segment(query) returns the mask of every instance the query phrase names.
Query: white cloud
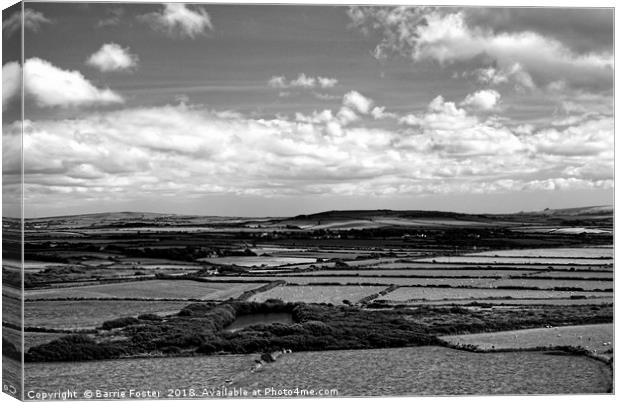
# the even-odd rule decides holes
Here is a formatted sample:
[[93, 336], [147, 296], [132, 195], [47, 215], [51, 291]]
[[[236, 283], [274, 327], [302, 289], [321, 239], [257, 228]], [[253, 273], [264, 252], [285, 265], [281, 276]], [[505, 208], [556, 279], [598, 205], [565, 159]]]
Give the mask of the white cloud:
[[[25, 7], [23, 15], [23, 21], [24, 29], [34, 32], [38, 32], [41, 26], [45, 24], [50, 24], [54, 22], [43, 15], [43, 13]], [[7, 19], [3, 21], [3, 34], [8, 37], [19, 31], [21, 29], [22, 21], [22, 12], [15, 12]]]
[[353, 100], [362, 98], [349, 95], [338, 108], [320, 110], [308, 114], [296, 113], [292, 116], [254, 117], [237, 112], [208, 110], [183, 103], [172, 106], [132, 108], [94, 113], [87, 111], [72, 119], [25, 122], [24, 146], [26, 155], [27, 201], [72, 199], [77, 204], [93, 200], [121, 200], [142, 197], [173, 197], [198, 198], [208, 194], [262, 196], [349, 195], [368, 196], [507, 192], [543, 188], [608, 188], [613, 185], [613, 117], [592, 116], [569, 127], [538, 128], [524, 125], [512, 129], [493, 116], [485, 118], [469, 115], [467, 110], [439, 95], [431, 100], [425, 110], [404, 116], [392, 114], [409, 125], [378, 127], [390, 122], [374, 120], [388, 113], [380, 106], [363, 106]]
[[96, 68], [103, 72], [129, 70], [135, 68], [138, 62], [138, 57], [130, 52], [129, 48], [124, 48], [115, 43], [106, 43], [96, 52], [87, 59], [87, 64]]
[[331, 88], [337, 85], [338, 81], [338, 80], [334, 78], [324, 77], [318, 76], [320, 77], [317, 77], [318, 82], [321, 88]]
[[161, 12], [154, 12], [139, 16], [139, 20], [143, 21], [149, 24], [153, 29], [164, 32], [171, 36], [186, 37], [193, 39], [201, 35], [205, 35], [207, 31], [212, 31], [213, 27], [210, 16], [203, 7], [196, 6], [190, 9], [187, 5], [180, 3], [169, 3], [163, 5]]
[[362, 114], [368, 114], [373, 106], [373, 101], [356, 91], [350, 91], [344, 95], [343, 101], [343, 105], [357, 111]]
[[289, 86], [292, 87], [312, 88], [314, 87], [316, 83], [316, 79], [312, 77], [309, 77], [302, 73], [302, 74], [299, 75], [297, 79], [290, 81]]
[[123, 97], [108, 88], [100, 89], [91, 84], [79, 71], [71, 71], [63, 70], [42, 59], [36, 58], [31, 58], [25, 61], [24, 74], [24, 88], [26, 99], [33, 99], [39, 107], [60, 107], [104, 104], [123, 103]]
[[268, 82], [268, 86], [275, 88], [286, 88], [287, 86], [286, 80], [284, 76], [273, 76]]
[[387, 109], [383, 106], [379, 107], [380, 106], [375, 106], [371, 111], [370, 113], [374, 119], [378, 120], [382, 119], [393, 118], [397, 118], [397, 115], [393, 113], [384, 111]]
[[310, 89], [319, 87], [324, 89], [333, 87], [338, 84], [338, 80], [334, 78], [324, 77], [319, 76], [317, 77], [308, 76], [304, 73], [300, 73], [296, 79], [288, 81], [285, 76], [274, 76], [268, 81], [268, 85], [273, 88], [299, 88]]
[[2, 111], [6, 110], [10, 101], [17, 96], [21, 88], [21, 68], [18, 62], [12, 61], [14, 62], [9, 62], [3, 65], [2, 70]]
[[343, 106], [339, 111], [337, 114], [337, 118], [339, 122], [340, 125], [345, 126], [349, 124], [358, 120], [359, 120], [359, 116], [351, 109], [349, 107]]
[[496, 91], [491, 89], [489, 90], [481, 90], [474, 93], [466, 96], [461, 105], [474, 108], [480, 110], [486, 111], [494, 109], [497, 105], [501, 97], [501, 95]]
[[366, 32], [373, 30], [379, 32], [382, 38], [375, 50], [376, 57], [385, 57], [392, 52], [407, 55], [415, 61], [434, 60], [443, 65], [464, 61], [470, 61], [483, 55], [494, 64], [493, 70], [486, 68], [479, 71], [481, 79], [496, 83], [503, 82], [512, 77], [523, 88], [534, 87], [537, 83], [542, 84], [561, 78], [578, 85], [587, 84], [611, 83], [613, 75], [613, 54], [603, 52], [584, 54], [576, 54], [558, 40], [530, 31], [497, 33], [483, 27], [468, 25], [465, 10], [453, 12], [448, 9], [432, 9], [420, 7], [396, 7], [392, 8], [372, 7], [355, 7], [348, 13], [354, 24]]

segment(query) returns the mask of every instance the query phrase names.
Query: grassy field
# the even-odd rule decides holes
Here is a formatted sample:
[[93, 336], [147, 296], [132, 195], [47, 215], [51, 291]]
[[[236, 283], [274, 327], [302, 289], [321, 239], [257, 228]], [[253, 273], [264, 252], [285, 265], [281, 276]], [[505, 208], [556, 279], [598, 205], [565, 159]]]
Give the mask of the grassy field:
[[531, 299], [512, 298], [514, 299], [485, 299], [473, 300], [469, 299], [451, 300], [428, 300], [406, 303], [409, 305], [468, 305], [474, 303], [483, 303], [486, 305], [500, 306], [523, 305], [562, 305], [566, 306], [573, 305], [580, 305], [613, 304], [614, 300], [613, 297], [608, 297], [604, 298], [575, 299], [555, 298]]
[[454, 299], [470, 299], [475, 300], [501, 298], [511, 297], [513, 299], [534, 299], [561, 298], [565, 299], [574, 296], [581, 295], [591, 297], [609, 297], [610, 293], [600, 292], [574, 292], [562, 291], [540, 290], [487, 289], [446, 288], [403, 287], [401, 287], [386, 295], [378, 298], [378, 300], [384, 300], [394, 302], [406, 302], [412, 300], [431, 300]]
[[532, 352], [479, 354], [438, 347], [405, 348], [294, 353], [282, 357], [277, 361], [235, 383], [235, 386], [254, 388], [276, 388], [337, 389], [339, 396], [437, 395], [540, 394], [591, 393], [607, 393], [612, 381], [611, 371], [604, 363], [580, 356], [554, 355]]
[[[315, 276], [338, 275], [349, 276], [353, 275], [378, 277], [383, 276], [450, 276], [454, 277], [481, 276], [491, 276], [506, 277], [510, 275], [524, 275], [537, 273], [543, 271], [523, 270], [508, 270], [486, 269], [454, 269], [450, 270], [440, 269], [423, 269], [419, 270], [413, 269], [367, 269], [345, 270], [330, 269], [324, 270], [299, 273], [300, 276]], [[602, 273], [608, 276], [610, 274]]]
[[250, 281], [255, 280], [269, 280], [280, 279], [292, 284], [302, 285], [315, 284], [339, 284], [348, 285], [352, 284], [373, 285], [378, 284], [406, 286], [448, 286], [456, 288], [461, 287], [484, 288], [495, 288], [502, 286], [535, 287], [542, 289], [553, 289], [557, 287], [569, 287], [580, 288], [584, 290], [604, 290], [613, 288], [613, 281], [581, 280], [568, 278], [560, 280], [543, 278], [539, 279], [508, 279], [453, 277], [448, 278], [430, 277], [426, 278], [408, 277], [368, 276], [355, 276], [356, 271], [352, 271], [346, 276], [325, 275], [327, 276], [311, 275], [292, 276], [286, 275], [278, 276], [234, 277], [237, 279]]
[[584, 290], [613, 290], [613, 281], [587, 280], [580, 280], [576, 278], [556, 279], [551, 279], [531, 277], [533, 278], [521, 279], [500, 279], [495, 281], [490, 284], [492, 287], [505, 286], [536, 287], [543, 289], [552, 289], [556, 287], [569, 287], [580, 288]]
[[583, 265], [593, 266], [600, 265], [611, 265], [613, 261], [609, 259], [581, 258], [569, 257], [562, 258], [554, 257], [534, 257], [520, 256], [502, 257], [474, 255], [461, 255], [457, 256], [444, 256], [420, 259], [421, 262], [453, 263], [486, 264], [516, 264], [557, 265], [561, 264], [578, 266]]
[[592, 247], [588, 248], [584, 247], [579, 248], [543, 248], [527, 249], [505, 250], [496, 250], [470, 254], [470, 255], [508, 257], [528, 257], [567, 258], [613, 258], [613, 248], [596, 248]]
[[26, 298], [46, 299], [67, 298], [133, 298], [156, 299], [176, 298], [184, 299], [225, 300], [232, 297], [237, 297], [244, 292], [264, 285], [259, 283], [231, 283], [227, 282], [215, 283], [208, 283], [186, 280], [149, 280], [147, 281], [127, 282], [108, 284], [33, 290], [26, 291]]
[[607, 265], [581, 265], [559, 264], [545, 264], [541, 265], [523, 264], [512, 263], [508, 264], [484, 263], [462, 262], [437, 262], [435, 263], [424, 261], [405, 259], [387, 259], [382, 262], [369, 266], [368, 268], [377, 269], [384, 269], [388, 270], [395, 269], [420, 270], [429, 269], [439, 269], [448, 271], [464, 269], [482, 269], [480, 270], [492, 269], [505, 270], [503, 269], [516, 270], [524, 270], [528, 271], [532, 270], [551, 269], [555, 271], [564, 270], [569, 271], [572, 269], [613, 272], [613, 266]]
[[385, 289], [385, 287], [369, 286], [278, 286], [268, 291], [254, 295], [250, 300], [259, 302], [271, 299], [280, 299], [286, 302], [293, 302], [297, 301], [309, 303], [325, 303], [342, 304], [343, 300], [348, 300], [354, 303], [365, 297], [379, 292]]
[[294, 264], [315, 263], [317, 258], [299, 257], [262, 257], [250, 256], [244, 257], [228, 257], [208, 258], [202, 259], [199, 261], [209, 262], [217, 264], [234, 265], [249, 267], [255, 266], [258, 267], [262, 266], [271, 267], [275, 267], [285, 265]]
[[56, 301], [42, 300], [25, 303], [25, 320], [28, 326], [64, 329], [93, 328], [100, 325], [105, 321], [124, 316], [135, 316], [148, 313], [173, 314], [189, 303], [181, 301], [158, 301], [154, 300], [144, 301], [122, 300], [92, 300], [70, 301]]
[[471, 344], [485, 350], [494, 349], [527, 348], [568, 345], [581, 347], [596, 353], [603, 352], [613, 347], [613, 324], [598, 324], [594, 325], [587, 325], [531, 329], [474, 334], [458, 335], [441, 337], [452, 344]]

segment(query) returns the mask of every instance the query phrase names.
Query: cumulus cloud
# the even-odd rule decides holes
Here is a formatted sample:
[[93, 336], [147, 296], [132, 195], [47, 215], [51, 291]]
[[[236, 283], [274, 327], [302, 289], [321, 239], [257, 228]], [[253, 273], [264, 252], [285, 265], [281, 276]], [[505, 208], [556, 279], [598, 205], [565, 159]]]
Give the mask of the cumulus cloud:
[[481, 90], [476, 92], [472, 94], [467, 95], [465, 99], [461, 103], [461, 105], [485, 111], [491, 110], [495, 108], [500, 100], [501, 96], [497, 91], [491, 89], [489, 90]]
[[163, 5], [163, 9], [159, 12], [154, 12], [145, 14], [138, 17], [139, 20], [148, 24], [151, 28], [165, 33], [173, 37], [185, 37], [193, 39], [206, 33], [213, 30], [213, 27], [210, 16], [204, 8], [198, 6], [191, 8], [184, 4], [180, 3], [169, 3]]
[[386, 107], [382, 106], [375, 106], [370, 112], [370, 113], [374, 119], [378, 120], [390, 118], [397, 118], [397, 117], [396, 113], [386, 112]]
[[343, 101], [343, 105], [357, 111], [362, 114], [368, 114], [373, 106], [373, 101], [356, 91], [350, 91], [344, 95]]
[[[532, 31], [508, 32], [496, 32], [483, 26], [470, 25], [464, 10], [426, 8], [422, 7], [396, 7], [392, 8], [370, 7], [354, 7], [349, 10], [349, 15], [354, 25], [366, 32], [377, 31], [382, 38], [375, 50], [376, 57], [385, 57], [392, 52], [405, 55], [416, 61], [431, 60], [443, 65], [459, 62], [469, 62], [480, 58], [489, 60], [481, 77], [501, 82], [512, 77], [526, 87], [545, 84], [560, 77], [577, 86], [609, 87], [613, 74], [613, 56], [611, 52], [601, 51], [585, 53], [576, 53], [558, 40]], [[488, 70], [489, 63], [494, 71]]]
[[2, 111], [6, 110], [8, 106], [8, 103], [18, 95], [21, 87], [21, 68], [18, 62], [12, 61], [14, 62], [9, 62], [3, 65], [2, 70], [2, 80], [3, 84], [2, 89]]
[[105, 43], [98, 51], [94, 53], [87, 59], [86, 63], [91, 66], [96, 68], [103, 72], [130, 70], [136, 67], [138, 62], [138, 57], [130, 52], [129, 48], [124, 48], [115, 43]]
[[[38, 32], [42, 25], [47, 24], [51, 24], [53, 21], [44, 16], [44, 14], [38, 11], [33, 10], [29, 8], [25, 8], [23, 14], [23, 21], [24, 29], [34, 32]], [[8, 37], [19, 31], [21, 29], [22, 21], [22, 15], [21, 10], [13, 14], [7, 19], [3, 21], [3, 34]]]
[[[473, 116], [454, 102], [437, 95], [424, 110], [399, 117], [404, 124], [394, 127], [378, 127], [365, 124], [388, 112], [362, 95], [347, 94], [338, 108], [291, 116], [253, 117], [237, 112], [209, 110], [184, 103], [173, 106], [147, 107], [98, 112], [84, 112], [74, 119], [26, 121], [24, 143], [26, 159], [27, 195], [34, 202], [43, 195], [51, 199], [71, 198], [79, 202], [90, 199], [102, 200], [144, 196], [199, 197], [209, 193], [259, 196], [350, 195], [366, 196], [505, 192], [532, 189], [567, 189], [608, 188], [613, 185], [613, 117], [592, 116], [567, 127], [519, 127], [512, 129], [495, 118]], [[7, 135], [19, 135], [19, 127], [7, 127]]]
[[[122, 103], [123, 99], [120, 95], [108, 88], [98, 89], [78, 71], [63, 70], [40, 58], [31, 58], [26, 61], [23, 71], [24, 79], [24, 89], [26, 100], [32, 100], [40, 107], [61, 107], [99, 105]], [[20, 75], [20, 66], [16, 63], [8, 63], [3, 66], [3, 75], [6, 70], [10, 76]], [[3, 94], [3, 107], [10, 99]], [[16, 95], [15, 91], [6, 94]]]
[[338, 80], [334, 78], [324, 77], [319, 76], [317, 77], [308, 76], [304, 73], [300, 73], [296, 79], [288, 81], [285, 76], [274, 76], [268, 81], [268, 85], [273, 88], [277, 88], [281, 89], [288, 88], [302, 88], [306, 89], [317, 88], [321, 88], [325, 89], [334, 87], [338, 82]]

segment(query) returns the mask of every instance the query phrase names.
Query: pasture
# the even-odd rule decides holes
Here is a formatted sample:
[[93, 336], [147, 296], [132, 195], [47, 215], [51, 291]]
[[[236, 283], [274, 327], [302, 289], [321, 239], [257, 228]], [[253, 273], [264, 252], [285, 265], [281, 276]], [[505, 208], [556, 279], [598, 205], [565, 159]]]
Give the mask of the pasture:
[[248, 283], [212, 282], [208, 283], [188, 280], [147, 280], [145, 281], [125, 282], [106, 284], [68, 287], [47, 289], [27, 290], [25, 294], [27, 299], [52, 299], [75, 298], [131, 298], [154, 299], [188, 299], [221, 300], [237, 297], [244, 292], [265, 285], [260, 283]]
[[100, 325], [105, 321], [120, 317], [133, 316], [150, 313], [163, 315], [176, 313], [189, 302], [183, 301], [164, 301], [150, 300], [146, 301], [130, 300], [91, 300], [69, 301], [41, 300], [39, 301], [29, 301], [25, 303], [25, 320], [28, 326], [61, 329], [76, 329], [93, 328]]
[[545, 354], [541, 352], [515, 352], [478, 354], [440, 347], [403, 348], [364, 350], [347, 350], [316, 352], [302, 352], [285, 355], [274, 363], [236, 382], [235, 386], [251, 388], [275, 388], [338, 389], [338, 396], [371, 396], [458, 395], [556, 394], [577, 393], [604, 393], [611, 387], [612, 377], [610, 369], [602, 362], [579, 356]]
[[496, 350], [518, 348], [522, 349], [552, 346], [572, 346], [581, 347], [595, 353], [603, 352], [613, 348], [613, 324], [597, 324], [593, 325], [586, 325], [527, 329], [521, 330], [447, 336], [441, 338], [455, 345], [472, 344], [483, 350], [496, 349]]
[[462, 299], [477, 300], [505, 298], [518, 299], [550, 299], [555, 298], [567, 299], [572, 296], [595, 297], [609, 297], [611, 294], [604, 292], [576, 292], [544, 290], [486, 289], [448, 288], [412, 287], [400, 287], [384, 296], [379, 297], [377, 300], [384, 300], [391, 302], [403, 303], [408, 301], [423, 300], [455, 300]]
[[379, 292], [385, 289], [385, 287], [377, 286], [279, 286], [264, 292], [258, 293], [250, 298], [250, 301], [262, 302], [271, 299], [279, 299], [285, 302], [325, 303], [340, 304], [345, 300], [355, 303], [361, 299], [368, 296]]

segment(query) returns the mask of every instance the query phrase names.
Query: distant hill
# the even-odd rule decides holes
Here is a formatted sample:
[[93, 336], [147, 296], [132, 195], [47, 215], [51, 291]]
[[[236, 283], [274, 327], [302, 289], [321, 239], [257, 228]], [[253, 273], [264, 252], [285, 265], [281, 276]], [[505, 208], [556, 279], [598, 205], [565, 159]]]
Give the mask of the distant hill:
[[614, 210], [613, 205], [605, 205], [601, 206], [579, 207], [575, 208], [553, 209], [546, 209], [542, 211], [536, 212], [530, 214], [555, 215], [573, 216], [582, 215], [596, 215], [613, 214]]

